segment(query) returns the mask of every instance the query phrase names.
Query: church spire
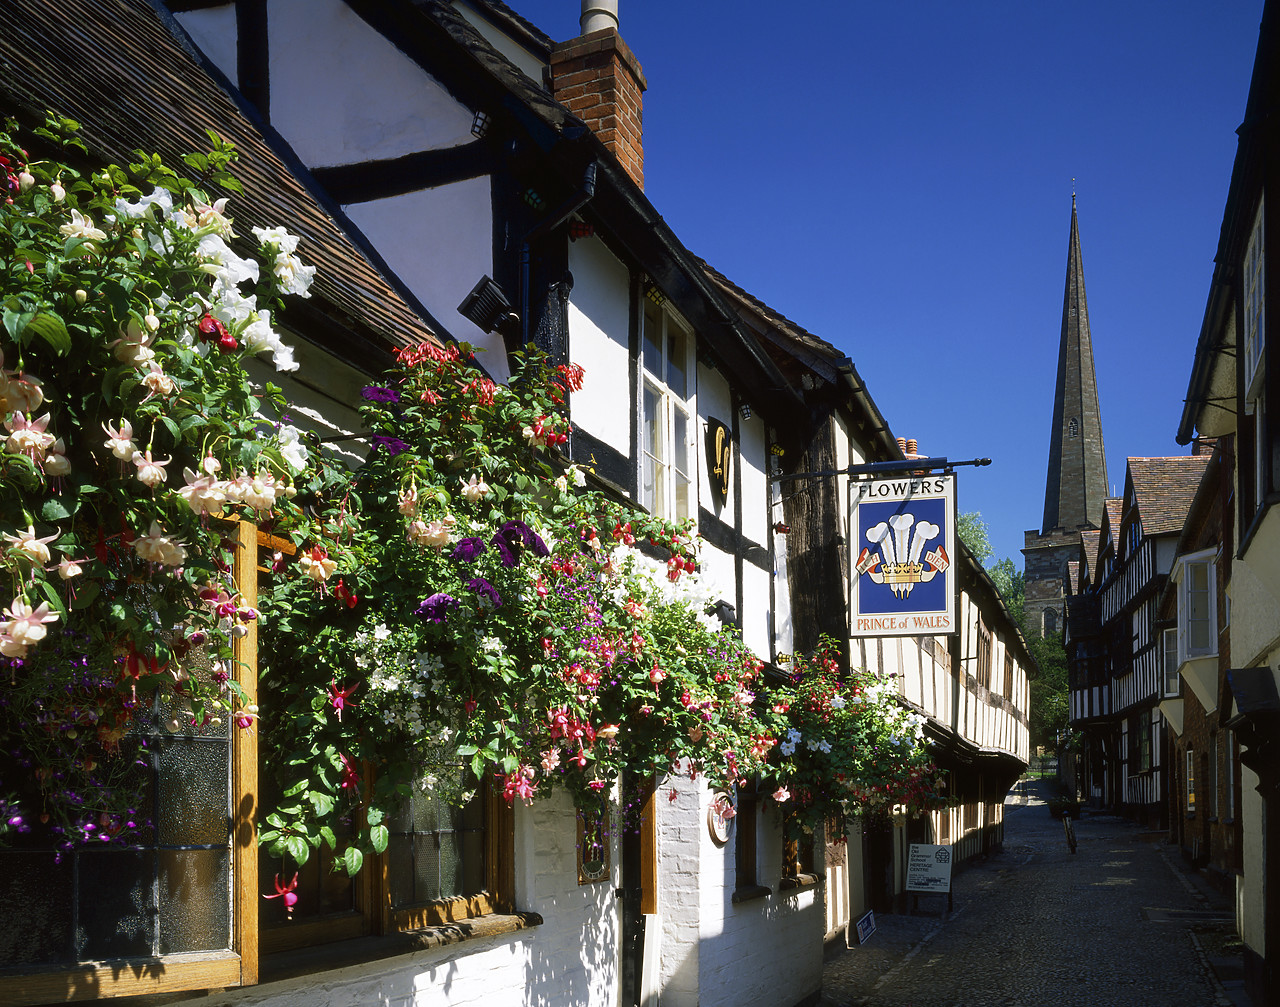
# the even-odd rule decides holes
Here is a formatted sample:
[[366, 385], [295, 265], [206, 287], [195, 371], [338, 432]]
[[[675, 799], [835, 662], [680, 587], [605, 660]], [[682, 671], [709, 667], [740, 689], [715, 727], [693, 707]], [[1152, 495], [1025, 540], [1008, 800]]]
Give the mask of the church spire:
[[1041, 535], [1055, 529], [1100, 528], [1107, 485], [1107, 472], [1083, 274], [1075, 196], [1073, 190], [1069, 247], [1044, 510]]

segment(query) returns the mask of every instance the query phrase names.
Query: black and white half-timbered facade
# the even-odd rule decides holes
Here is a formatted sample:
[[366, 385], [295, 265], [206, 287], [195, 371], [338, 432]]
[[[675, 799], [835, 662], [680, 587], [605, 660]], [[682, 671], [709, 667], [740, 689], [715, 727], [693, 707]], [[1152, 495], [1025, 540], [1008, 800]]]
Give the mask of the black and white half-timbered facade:
[[905, 896], [906, 860], [911, 842], [950, 844], [958, 861], [989, 852], [1003, 842], [1003, 799], [1029, 761], [1028, 680], [1036, 671], [1019, 628], [987, 574], [962, 543], [957, 542], [959, 632], [948, 636], [864, 637], [857, 632], [850, 614], [850, 476], [833, 474], [861, 464], [920, 458], [917, 440], [895, 438], [852, 361], [839, 350], [760, 301], [708, 266], [707, 272], [804, 401], [806, 411], [798, 416], [796, 444], [775, 465], [784, 528], [796, 651], [812, 649], [821, 633], [843, 642], [850, 664], [893, 676], [901, 701], [919, 715], [936, 761], [947, 773], [949, 806], [912, 819], [898, 813], [887, 823], [855, 822], [849, 836], [828, 837], [827, 930], [832, 934], [869, 909], [887, 913]]
[[[1238, 930], [1245, 946], [1246, 988], [1254, 1004], [1275, 1004], [1280, 992], [1280, 637], [1280, 388], [1280, 271], [1268, 255], [1280, 227], [1280, 4], [1266, 0], [1252, 77], [1242, 120], [1205, 309], [1177, 435], [1180, 444], [1216, 438], [1219, 453], [1220, 517], [1200, 540], [1185, 542], [1183, 590], [1176, 597], [1184, 702], [1205, 712], [1199, 736], [1191, 737], [1192, 716], [1179, 742], [1182, 758], [1181, 803], [1189, 820], [1180, 838], [1188, 848], [1198, 836], [1197, 856], [1222, 863], [1234, 876]], [[1206, 811], [1217, 808], [1217, 814], [1239, 815], [1241, 849], [1237, 858], [1224, 848], [1230, 836], [1202, 829]], [[1212, 508], [1206, 503], [1206, 524], [1213, 525]]]
[[1077, 785], [1091, 799], [1150, 821], [1166, 821], [1168, 793], [1168, 745], [1161, 703], [1177, 691], [1167, 672], [1166, 655], [1170, 642], [1159, 616], [1159, 598], [1174, 564], [1176, 542], [1208, 458], [1207, 454], [1172, 457], [1128, 459], [1124, 496], [1107, 500], [1094, 562], [1090, 558], [1092, 542], [1081, 542], [1082, 562], [1088, 574], [1079, 594], [1069, 599], [1067, 640], [1070, 672], [1070, 713], [1072, 726], [1081, 732], [1083, 747], [1076, 772]]

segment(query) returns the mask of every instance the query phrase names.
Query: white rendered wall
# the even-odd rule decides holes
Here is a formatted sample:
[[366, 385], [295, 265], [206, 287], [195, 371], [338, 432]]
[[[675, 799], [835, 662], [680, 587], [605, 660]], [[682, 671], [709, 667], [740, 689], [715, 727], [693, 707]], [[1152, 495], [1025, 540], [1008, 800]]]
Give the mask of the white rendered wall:
[[[783, 851], [781, 829], [769, 800], [761, 804], [756, 878], [773, 891], [767, 896], [734, 905], [736, 821], [724, 846], [716, 845], [707, 826], [707, 812], [713, 795], [702, 780], [690, 781], [687, 776], [663, 780], [656, 799], [658, 840], [658, 876], [664, 880], [660, 894], [662, 1007], [788, 1007], [820, 989], [825, 918], [822, 889], [818, 886], [779, 892]], [[821, 843], [817, 843], [815, 868], [821, 873]], [[667, 800], [674, 788], [677, 800]]]
[[741, 464], [740, 474], [743, 503], [741, 532], [755, 544], [766, 545], [768, 541], [767, 529], [769, 490], [767, 476], [767, 452], [764, 421], [754, 414], [750, 419], [740, 420], [739, 427]]
[[585, 368], [583, 388], [572, 395], [572, 420], [582, 429], [627, 456], [631, 454], [632, 398], [630, 384], [629, 323], [630, 313], [630, 278], [628, 268], [596, 237], [570, 243], [568, 261], [574, 280], [568, 309], [570, 359]]
[[493, 275], [491, 183], [487, 176], [374, 201], [343, 206], [344, 211], [376, 248], [393, 272], [454, 336], [484, 350], [477, 358], [495, 380], [504, 382], [510, 374], [502, 336], [483, 332], [456, 310], [483, 275]]
[[179, 13], [175, 15], [176, 19], [210, 62], [217, 66], [235, 87], [239, 87], [238, 78], [237, 53], [238, 39], [235, 7], [230, 3], [224, 6]]
[[447, 90], [339, 0], [270, 0], [268, 7], [271, 121], [308, 167], [340, 165], [401, 156], [418, 151], [456, 146], [471, 142], [472, 111], [456, 101]]
[[743, 566], [743, 611], [741, 621], [743, 640], [760, 658], [767, 661], [771, 659], [769, 633], [771, 619], [770, 588], [770, 573], [745, 560]]
[[616, 1007], [619, 995], [617, 910], [613, 890], [619, 882], [618, 845], [615, 839], [611, 858], [613, 877], [608, 881], [580, 887], [576, 881], [576, 822], [571, 800], [561, 791], [553, 797], [516, 810], [516, 903], [521, 910], [540, 912], [545, 922], [539, 927], [490, 938], [478, 938], [443, 947], [285, 981], [214, 994], [183, 1003], [201, 1007], [250, 1004], [265, 1007], [369, 1007], [527, 1007], [531, 1004]]

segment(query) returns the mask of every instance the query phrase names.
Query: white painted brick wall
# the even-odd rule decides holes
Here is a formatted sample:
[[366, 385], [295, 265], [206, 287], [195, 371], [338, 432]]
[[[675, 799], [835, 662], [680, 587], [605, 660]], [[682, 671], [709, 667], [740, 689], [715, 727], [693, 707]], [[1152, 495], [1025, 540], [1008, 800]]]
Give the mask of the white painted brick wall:
[[[721, 847], [711, 837], [706, 821], [712, 795], [703, 781], [690, 782], [687, 776], [663, 782], [657, 803], [660, 892], [662, 1007], [787, 1007], [820, 988], [825, 919], [822, 887], [779, 893], [783, 853], [782, 832], [771, 808], [762, 808], [757, 844], [760, 883], [774, 889], [769, 896], [736, 905], [731, 901], [736, 882], [735, 831]], [[673, 802], [667, 798], [674, 788], [678, 798]]]
[[611, 854], [612, 878], [593, 885], [577, 885], [575, 813], [570, 798], [562, 792], [516, 811], [516, 903], [521, 910], [539, 912], [545, 921], [540, 927], [507, 935], [476, 939], [444, 947], [199, 999], [199, 1007], [262, 1005], [266, 1007], [525, 1007], [532, 1004], [616, 1007], [619, 997], [619, 917], [613, 892], [619, 883], [619, 848], [615, 831]]

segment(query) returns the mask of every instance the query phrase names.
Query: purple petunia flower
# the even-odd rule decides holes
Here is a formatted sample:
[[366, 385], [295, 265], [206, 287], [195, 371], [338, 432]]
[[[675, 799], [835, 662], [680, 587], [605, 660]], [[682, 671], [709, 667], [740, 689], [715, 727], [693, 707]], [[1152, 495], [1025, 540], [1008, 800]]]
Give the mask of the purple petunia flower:
[[445, 622], [450, 611], [459, 607], [459, 602], [451, 596], [440, 591], [428, 597], [420, 603], [414, 614], [419, 617], [435, 623], [441, 623]]
[[398, 403], [400, 399], [399, 393], [394, 389], [383, 386], [370, 385], [364, 387], [361, 392], [362, 398], [369, 401], [387, 403]]
[[541, 557], [549, 556], [549, 551], [542, 539], [524, 522], [514, 519], [507, 522], [500, 528], [499, 532], [514, 549], [518, 542], [533, 550], [535, 554]]
[[485, 543], [478, 537], [468, 537], [460, 540], [450, 555], [453, 560], [473, 561], [486, 550]]
[[466, 586], [483, 601], [487, 602], [495, 609], [501, 606], [502, 600], [500, 595], [490, 582], [483, 578], [477, 577], [467, 581]]
[[495, 533], [489, 542], [498, 553], [503, 566], [508, 568], [514, 567], [518, 562], [518, 558], [511, 544], [499, 533]]
[[389, 455], [393, 457], [404, 451], [408, 450], [408, 444], [400, 439], [395, 437], [384, 435], [373, 435], [372, 441], [374, 451], [381, 450], [385, 450]]

